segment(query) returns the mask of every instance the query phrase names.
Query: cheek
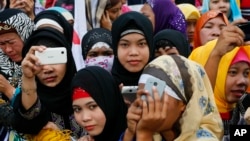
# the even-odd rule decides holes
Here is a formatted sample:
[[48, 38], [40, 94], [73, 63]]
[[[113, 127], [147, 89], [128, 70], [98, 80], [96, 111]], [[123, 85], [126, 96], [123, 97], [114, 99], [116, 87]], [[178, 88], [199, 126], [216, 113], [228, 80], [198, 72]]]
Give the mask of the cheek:
[[81, 124], [80, 114], [79, 113], [75, 113], [74, 111], [74, 117], [77, 123], [80, 124]]
[[200, 34], [200, 39], [201, 45], [204, 45], [207, 41], [209, 39], [207, 39], [209, 35], [209, 31], [205, 29], [201, 29]]
[[117, 55], [118, 59], [120, 62], [121, 63], [125, 61], [126, 60], [126, 56], [128, 56], [127, 53], [128, 51], [124, 49], [122, 49], [119, 47], [118, 46]]
[[61, 64], [56, 67], [56, 68], [58, 71], [58, 76], [59, 74], [61, 79], [65, 76], [66, 70], [66, 64]]

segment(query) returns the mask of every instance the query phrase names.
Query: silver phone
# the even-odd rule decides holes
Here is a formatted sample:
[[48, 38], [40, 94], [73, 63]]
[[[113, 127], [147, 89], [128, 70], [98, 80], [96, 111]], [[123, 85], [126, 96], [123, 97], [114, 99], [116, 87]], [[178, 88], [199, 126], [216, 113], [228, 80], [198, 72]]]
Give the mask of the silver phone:
[[[155, 86], [157, 90], [160, 97], [162, 97], [162, 96], [164, 92], [164, 90], [166, 86], [166, 82], [162, 80], [155, 77], [149, 77], [146, 82], [144, 88], [144, 89], [148, 91], [150, 95], [154, 98], [153, 94], [152, 87]], [[141, 98], [144, 100], [146, 100], [146, 96], [144, 94]]]
[[57, 64], [66, 63], [67, 61], [67, 52], [65, 47], [55, 47], [51, 48], [47, 48], [42, 52], [35, 51], [35, 57], [36, 55], [39, 59], [42, 65], [49, 64]]
[[138, 88], [138, 86], [123, 86], [122, 89], [121, 93], [124, 99], [130, 101], [131, 103], [136, 99], [136, 95]]

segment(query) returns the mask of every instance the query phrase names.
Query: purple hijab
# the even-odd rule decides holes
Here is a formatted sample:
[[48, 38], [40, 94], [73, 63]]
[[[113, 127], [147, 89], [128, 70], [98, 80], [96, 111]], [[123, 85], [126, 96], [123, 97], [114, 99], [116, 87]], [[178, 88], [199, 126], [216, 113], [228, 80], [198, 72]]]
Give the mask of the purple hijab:
[[168, 0], [148, 0], [148, 2], [151, 6], [153, 9], [155, 16], [155, 29], [154, 34], [155, 34], [164, 29], [173, 29], [179, 31], [185, 35], [186, 37], [186, 23], [185, 18], [183, 14], [180, 10], [172, 1]]

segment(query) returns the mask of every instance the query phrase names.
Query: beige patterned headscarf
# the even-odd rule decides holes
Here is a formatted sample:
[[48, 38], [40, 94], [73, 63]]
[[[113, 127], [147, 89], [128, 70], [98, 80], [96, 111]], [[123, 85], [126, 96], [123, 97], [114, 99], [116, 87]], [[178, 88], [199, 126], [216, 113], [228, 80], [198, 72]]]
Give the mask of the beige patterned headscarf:
[[88, 31], [94, 28], [99, 28], [100, 26], [100, 22], [102, 15], [103, 14], [108, 1], [109, 0], [85, 0], [86, 7], [87, 29]]
[[203, 67], [197, 63], [190, 60], [184, 57], [175, 55], [163, 55], [150, 62], [145, 68], [143, 74], [148, 74], [158, 78], [165, 81], [168, 86], [173, 89], [177, 96], [186, 104], [186, 108], [181, 117], [179, 122], [180, 124], [180, 128], [181, 134], [174, 140], [177, 141], [219, 141], [222, 139], [223, 131], [223, 126], [217, 107], [216, 107], [212, 89], [207, 75]]

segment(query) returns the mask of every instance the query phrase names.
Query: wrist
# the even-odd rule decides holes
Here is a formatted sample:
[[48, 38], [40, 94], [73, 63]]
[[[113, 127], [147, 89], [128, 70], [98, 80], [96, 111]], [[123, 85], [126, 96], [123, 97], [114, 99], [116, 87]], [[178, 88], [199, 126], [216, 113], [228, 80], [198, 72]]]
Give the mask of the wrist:
[[136, 134], [136, 140], [139, 141], [153, 141], [153, 133], [149, 131], [148, 132], [146, 131], [137, 131]]
[[6, 90], [3, 92], [6, 97], [8, 97], [9, 100], [11, 100], [15, 91], [15, 88], [11, 85], [9, 83], [9, 87], [7, 84], [6, 86]]
[[19, 95], [21, 93], [21, 89], [19, 87], [15, 89], [14, 88], [12, 98], [10, 99], [11, 103], [11, 106], [15, 105], [14, 104], [14, 102], [18, 94]]
[[123, 141], [130, 141], [134, 138], [135, 134], [135, 133], [132, 132], [127, 128], [125, 131], [123, 138]]

